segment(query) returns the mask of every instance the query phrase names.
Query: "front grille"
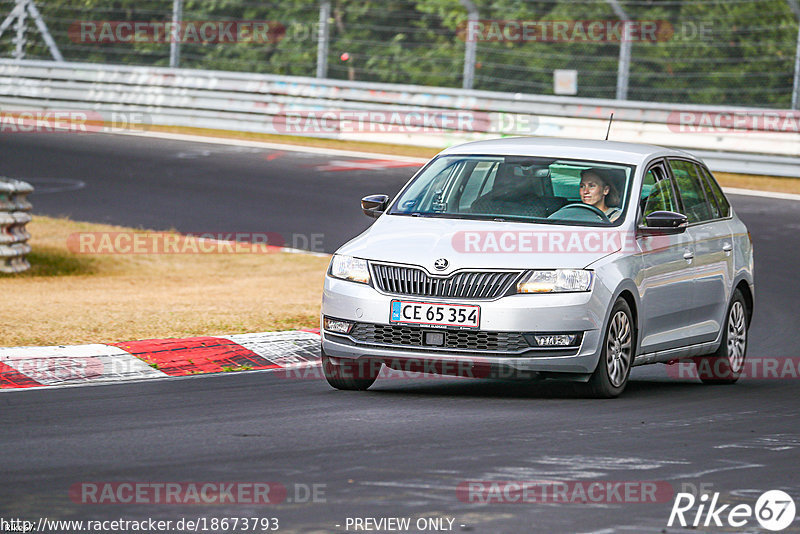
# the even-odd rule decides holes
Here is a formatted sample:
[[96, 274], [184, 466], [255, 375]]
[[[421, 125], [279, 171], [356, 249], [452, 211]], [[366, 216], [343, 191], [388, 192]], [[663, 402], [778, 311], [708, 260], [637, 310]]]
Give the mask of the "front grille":
[[[424, 347], [431, 349], [450, 349], [468, 351], [481, 351], [505, 353], [517, 353], [531, 348], [523, 333], [513, 332], [492, 332], [472, 330], [450, 330], [439, 329], [435, 331], [444, 334], [444, 346]], [[356, 323], [349, 336], [358, 343], [368, 345], [388, 345], [402, 347], [423, 348], [423, 332], [431, 330], [411, 326], [370, 324], [364, 323]]]
[[386, 293], [424, 297], [485, 299], [497, 298], [505, 293], [510, 285], [517, 279], [522, 271], [468, 271], [458, 272], [446, 277], [432, 277], [420, 268], [371, 263], [377, 288]]

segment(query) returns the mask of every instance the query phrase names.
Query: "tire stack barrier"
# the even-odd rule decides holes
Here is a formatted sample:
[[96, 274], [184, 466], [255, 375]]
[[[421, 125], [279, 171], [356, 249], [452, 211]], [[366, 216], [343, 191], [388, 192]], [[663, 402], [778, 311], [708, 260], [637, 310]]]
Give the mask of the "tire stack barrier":
[[30, 269], [30, 264], [25, 256], [32, 250], [28, 242], [30, 235], [25, 226], [31, 219], [29, 212], [32, 206], [26, 197], [35, 189], [29, 184], [19, 180], [0, 177], [0, 273], [16, 273]]

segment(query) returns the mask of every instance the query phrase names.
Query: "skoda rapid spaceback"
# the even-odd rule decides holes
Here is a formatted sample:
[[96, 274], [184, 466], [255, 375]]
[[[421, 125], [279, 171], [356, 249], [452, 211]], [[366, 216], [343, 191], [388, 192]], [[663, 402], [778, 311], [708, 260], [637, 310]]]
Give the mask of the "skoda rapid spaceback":
[[602, 141], [512, 138], [470, 143], [446, 149], [424, 166], [392, 200], [383, 194], [362, 198], [362, 211], [377, 219], [371, 227], [335, 252], [325, 279], [321, 321], [323, 371], [334, 388], [362, 390], [373, 384], [383, 368], [469, 376], [574, 380], [596, 397], [615, 397], [625, 389], [632, 366], [692, 359], [702, 380], [711, 384], [735, 383], [743, 369], [754, 302], [753, 249], [750, 237], [706, 165], [688, 153], [654, 146]]

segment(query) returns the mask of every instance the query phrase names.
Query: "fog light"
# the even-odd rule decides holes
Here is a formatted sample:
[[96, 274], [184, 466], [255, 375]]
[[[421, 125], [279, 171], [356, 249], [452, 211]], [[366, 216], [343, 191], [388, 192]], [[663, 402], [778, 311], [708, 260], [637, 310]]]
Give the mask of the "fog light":
[[345, 334], [349, 333], [353, 326], [353, 323], [345, 321], [333, 319], [324, 316], [323, 321], [323, 326], [324, 330], [337, 333]]
[[577, 334], [555, 334], [551, 335], [533, 335], [537, 345], [541, 347], [560, 347], [573, 346], [578, 338]]

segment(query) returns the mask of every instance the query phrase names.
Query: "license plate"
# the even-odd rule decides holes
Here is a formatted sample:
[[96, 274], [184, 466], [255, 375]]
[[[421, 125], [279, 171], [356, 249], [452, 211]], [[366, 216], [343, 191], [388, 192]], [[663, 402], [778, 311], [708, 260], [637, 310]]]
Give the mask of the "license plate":
[[480, 316], [480, 307], [472, 305], [455, 305], [409, 301], [391, 301], [390, 322], [442, 326], [453, 326], [469, 328], [479, 328]]

